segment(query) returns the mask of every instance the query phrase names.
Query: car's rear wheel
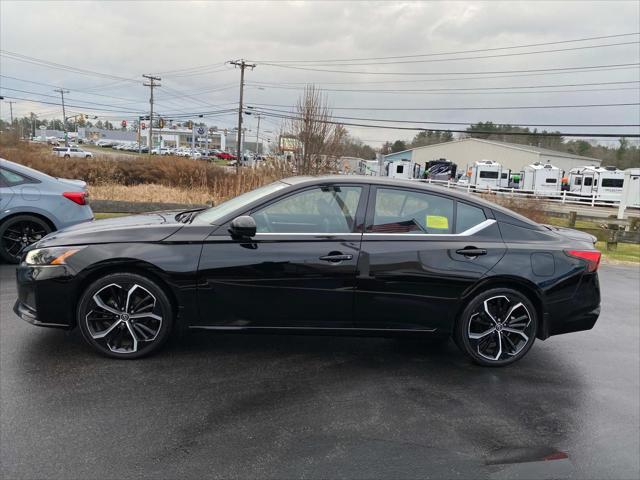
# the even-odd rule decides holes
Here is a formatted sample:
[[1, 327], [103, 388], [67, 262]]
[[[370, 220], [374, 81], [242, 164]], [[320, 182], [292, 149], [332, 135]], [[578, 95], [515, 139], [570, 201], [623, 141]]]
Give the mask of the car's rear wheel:
[[518, 291], [505, 288], [497, 288], [480, 293], [468, 303], [457, 323], [454, 334], [456, 342], [461, 349], [465, 353], [475, 362], [484, 366], [504, 366], [519, 360], [526, 355], [535, 341], [538, 323], [536, 310], [530, 300]]
[[65, 153], [64, 158], [69, 159], [70, 157], [70, 155], [66, 154]]
[[131, 359], [148, 355], [160, 348], [167, 339], [173, 325], [173, 311], [171, 303], [163, 289], [155, 282], [141, 275], [130, 273], [119, 273], [108, 275], [92, 283], [83, 293], [77, 306], [77, 321], [83, 336], [89, 345], [99, 352], [109, 357]]
[[19, 263], [23, 249], [29, 245], [39, 240], [52, 231], [51, 226], [41, 219], [31, 215], [18, 215], [8, 219], [0, 225], [0, 256], [4, 260], [10, 263]]

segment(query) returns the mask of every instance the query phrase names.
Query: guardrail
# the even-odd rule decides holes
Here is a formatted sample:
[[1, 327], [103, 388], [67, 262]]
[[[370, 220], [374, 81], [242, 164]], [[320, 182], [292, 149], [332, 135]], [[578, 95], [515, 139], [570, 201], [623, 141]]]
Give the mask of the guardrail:
[[[559, 192], [523, 190], [512, 188], [490, 188], [492, 187], [481, 188], [468, 184], [461, 184], [454, 182], [442, 180], [426, 179], [409, 179], [409, 180], [441, 186], [452, 189], [475, 194], [491, 194], [507, 196], [515, 198], [521, 198], [542, 199], [546, 201], [564, 204], [572, 204], [596, 207], [601, 207], [618, 208], [620, 205], [620, 200], [607, 200], [599, 199], [597, 192], [590, 195], [580, 195], [566, 191]], [[636, 206], [625, 206], [628, 208], [639, 209], [640, 207]]]

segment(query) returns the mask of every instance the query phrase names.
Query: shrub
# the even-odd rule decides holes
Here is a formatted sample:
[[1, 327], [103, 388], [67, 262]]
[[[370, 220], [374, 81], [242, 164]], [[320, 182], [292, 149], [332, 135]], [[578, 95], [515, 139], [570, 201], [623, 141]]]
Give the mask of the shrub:
[[91, 186], [120, 184], [125, 186], [148, 185], [160, 185], [188, 190], [207, 191], [211, 199], [217, 202], [274, 181], [291, 175], [291, 170], [287, 164], [275, 161], [258, 168], [243, 168], [237, 176], [235, 170], [215, 165], [206, 161], [170, 156], [136, 156], [127, 155], [115, 156], [99, 155], [93, 158], [62, 158], [52, 155], [50, 146], [22, 142], [15, 144], [4, 142], [0, 144], [0, 157], [25, 165], [56, 177], [79, 179], [84, 180]]

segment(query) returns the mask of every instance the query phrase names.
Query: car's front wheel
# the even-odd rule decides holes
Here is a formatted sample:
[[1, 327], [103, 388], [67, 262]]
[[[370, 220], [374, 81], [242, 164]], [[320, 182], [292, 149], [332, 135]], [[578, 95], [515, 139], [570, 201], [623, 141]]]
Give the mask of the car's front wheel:
[[18, 215], [5, 220], [0, 226], [0, 256], [4, 260], [10, 263], [19, 263], [23, 249], [27, 246], [39, 240], [52, 231], [51, 226], [41, 219], [31, 215]]
[[531, 301], [518, 291], [505, 288], [496, 288], [481, 293], [474, 297], [467, 305], [457, 323], [454, 335], [457, 345], [475, 362], [484, 366], [504, 366], [512, 363], [524, 357], [534, 343], [538, 325], [537, 313]]
[[157, 283], [146, 277], [132, 273], [117, 273], [108, 275], [92, 283], [83, 293], [77, 306], [77, 321], [84, 338], [95, 350], [109, 357], [134, 359], [145, 356], [157, 350], [167, 340], [173, 324], [173, 311], [171, 303], [165, 292]]

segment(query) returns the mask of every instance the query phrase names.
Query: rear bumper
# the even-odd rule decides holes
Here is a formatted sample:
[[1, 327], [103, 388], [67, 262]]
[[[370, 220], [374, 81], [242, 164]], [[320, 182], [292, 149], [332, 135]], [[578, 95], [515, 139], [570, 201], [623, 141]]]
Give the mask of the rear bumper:
[[544, 325], [543, 339], [551, 336], [580, 331], [589, 330], [593, 328], [600, 314], [600, 294], [599, 283], [597, 273], [584, 273], [573, 296], [567, 300], [553, 305], [545, 316]]

